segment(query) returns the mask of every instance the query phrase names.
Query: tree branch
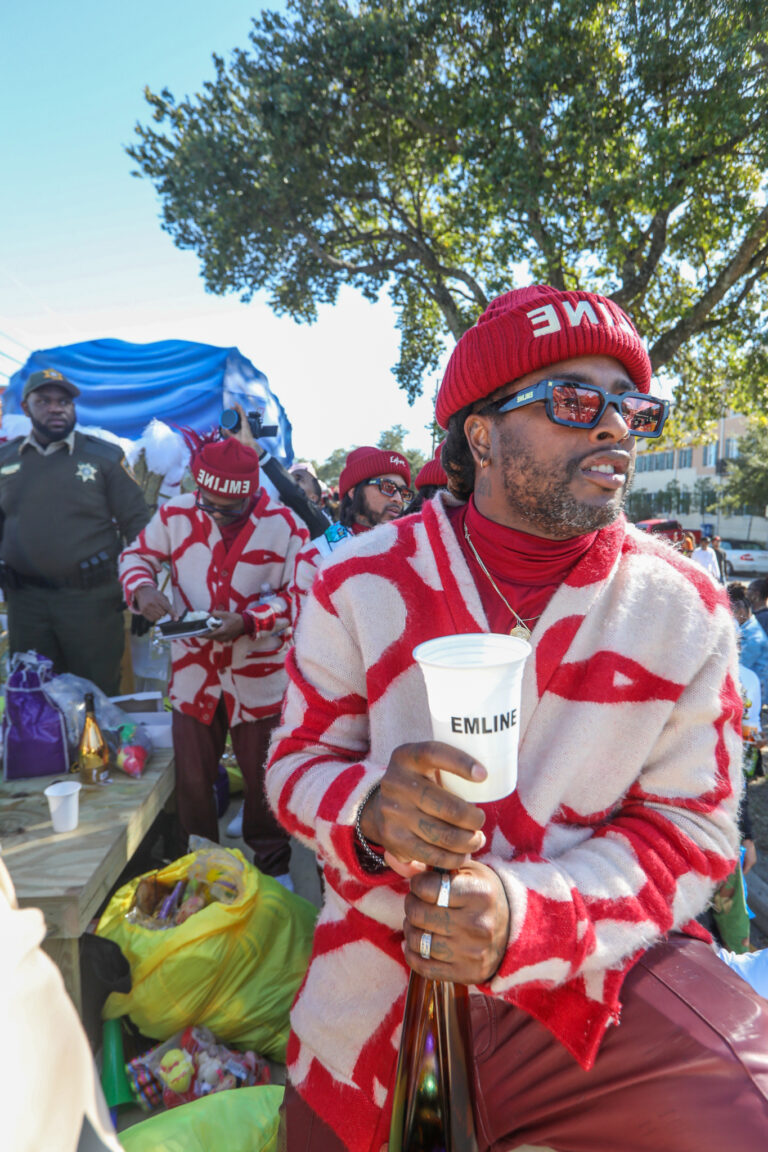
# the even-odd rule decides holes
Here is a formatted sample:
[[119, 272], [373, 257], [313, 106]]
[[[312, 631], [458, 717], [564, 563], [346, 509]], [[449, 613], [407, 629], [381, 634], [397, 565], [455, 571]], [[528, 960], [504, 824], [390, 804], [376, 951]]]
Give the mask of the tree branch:
[[665, 333], [650, 349], [650, 358], [655, 371], [670, 360], [687, 339], [699, 330], [712, 311], [729, 290], [750, 267], [754, 256], [768, 235], [768, 205], [760, 212], [734, 255], [722, 269], [712, 285], [691, 308], [685, 312], [678, 323]]

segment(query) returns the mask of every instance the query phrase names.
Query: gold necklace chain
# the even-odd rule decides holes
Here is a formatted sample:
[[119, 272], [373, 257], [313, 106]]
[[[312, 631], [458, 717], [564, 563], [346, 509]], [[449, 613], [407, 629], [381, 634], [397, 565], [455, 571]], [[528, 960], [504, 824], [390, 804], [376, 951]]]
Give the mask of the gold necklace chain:
[[[531, 630], [524, 621], [510, 604], [497, 585], [478, 553], [472, 541], [465, 520], [464, 525], [464, 536], [476, 561], [493, 588], [517, 623], [511, 630], [510, 635], [517, 636], [529, 641], [531, 634]], [[540, 614], [529, 619], [533, 622], [539, 618]]]

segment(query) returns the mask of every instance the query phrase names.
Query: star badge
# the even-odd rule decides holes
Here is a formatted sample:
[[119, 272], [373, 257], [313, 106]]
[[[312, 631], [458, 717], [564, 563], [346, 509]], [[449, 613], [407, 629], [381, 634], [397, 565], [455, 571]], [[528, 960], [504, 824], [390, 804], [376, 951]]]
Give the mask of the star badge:
[[91, 464], [82, 462], [77, 465], [76, 474], [83, 482], [95, 481], [97, 474], [97, 468]]

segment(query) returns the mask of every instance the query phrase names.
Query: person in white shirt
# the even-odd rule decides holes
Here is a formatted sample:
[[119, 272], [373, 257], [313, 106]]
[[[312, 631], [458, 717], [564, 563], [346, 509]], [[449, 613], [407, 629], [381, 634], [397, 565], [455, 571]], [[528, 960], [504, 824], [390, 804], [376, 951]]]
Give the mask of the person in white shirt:
[[694, 550], [692, 554], [691, 559], [696, 562], [708, 572], [716, 582], [720, 583], [720, 570], [716, 554], [710, 547], [710, 542], [708, 537], [702, 536], [699, 547]]

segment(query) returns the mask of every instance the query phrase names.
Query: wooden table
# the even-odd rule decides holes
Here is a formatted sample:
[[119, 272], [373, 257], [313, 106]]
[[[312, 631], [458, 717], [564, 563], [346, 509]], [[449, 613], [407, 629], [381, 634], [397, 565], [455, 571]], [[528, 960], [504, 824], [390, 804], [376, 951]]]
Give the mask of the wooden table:
[[104, 902], [173, 791], [174, 767], [172, 750], [160, 749], [152, 754], [142, 777], [137, 780], [115, 770], [112, 784], [80, 789], [79, 823], [75, 832], [54, 834], [44, 790], [57, 776], [0, 783], [0, 851], [13, 881], [20, 906], [34, 906], [42, 909], [49, 930], [43, 947], [60, 968], [68, 992], [80, 1014], [82, 1010], [79, 955], [79, 939]]

